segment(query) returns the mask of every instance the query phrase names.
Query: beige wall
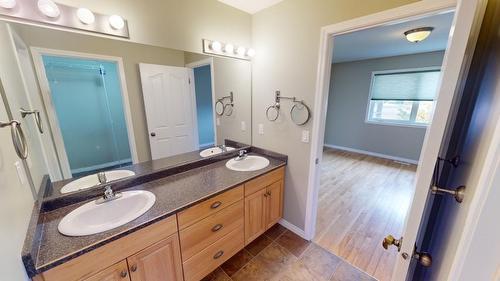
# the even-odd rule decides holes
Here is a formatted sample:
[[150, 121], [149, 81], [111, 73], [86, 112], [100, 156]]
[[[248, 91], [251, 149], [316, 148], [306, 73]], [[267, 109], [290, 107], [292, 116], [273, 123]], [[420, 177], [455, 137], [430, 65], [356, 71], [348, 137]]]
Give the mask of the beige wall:
[[151, 159], [147, 126], [139, 72], [138, 63], [148, 63], [161, 64], [175, 66], [184, 66], [184, 52], [182, 51], [127, 42], [120, 41], [73, 33], [23, 25], [15, 25], [15, 29], [29, 47], [39, 47], [78, 52], [105, 55], [121, 57], [123, 60], [133, 125], [139, 161], [145, 161]]
[[[127, 0], [84, 0], [86, 7], [94, 11], [106, 14], [118, 14], [128, 20], [131, 41], [193, 52], [201, 52], [202, 48], [201, 38], [219, 40], [225, 42], [231, 42], [237, 45], [249, 46], [251, 42], [251, 16], [248, 14], [214, 0], [143, 0], [139, 1]], [[60, 0], [56, 2], [78, 7], [82, 5], [82, 0]]]
[[[310, 130], [312, 122], [303, 127], [299, 127], [291, 123], [288, 116], [284, 117], [281, 121], [272, 123], [265, 118], [265, 108], [273, 102], [274, 91], [279, 88], [284, 96], [295, 96], [303, 100], [315, 111], [313, 107], [318, 56], [320, 27], [414, 2], [413, 0], [359, 1], [327, 0], [306, 1], [302, 0], [286, 0], [254, 15], [252, 19], [252, 42], [257, 54], [252, 66], [253, 92], [253, 129], [256, 133], [259, 124], [264, 124], [265, 135], [253, 134], [253, 144], [289, 155], [289, 161], [286, 180], [284, 219], [304, 230], [310, 148], [310, 143], [304, 143], [300, 141], [302, 129]], [[283, 108], [285, 113], [288, 106], [284, 101]]]

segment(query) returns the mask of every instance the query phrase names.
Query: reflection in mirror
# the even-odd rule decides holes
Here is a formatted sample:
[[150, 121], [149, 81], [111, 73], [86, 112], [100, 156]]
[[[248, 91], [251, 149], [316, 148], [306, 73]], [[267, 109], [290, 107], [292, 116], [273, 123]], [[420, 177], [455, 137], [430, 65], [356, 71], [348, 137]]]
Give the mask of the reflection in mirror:
[[[44, 132], [37, 130], [34, 117], [22, 120], [28, 125], [27, 135], [32, 163], [32, 174], [38, 177], [34, 184], [38, 186], [42, 175], [48, 173], [59, 193], [80, 191], [112, 181], [171, 167], [227, 152], [251, 144], [251, 65], [249, 61], [210, 56], [178, 50], [22, 24], [0, 22], [3, 28], [0, 35], [11, 38], [19, 47], [9, 53], [4, 50], [6, 56], [17, 57], [19, 71], [13, 79], [20, 79], [26, 85], [25, 96], [6, 93], [10, 105], [39, 111]], [[99, 172], [104, 172], [105, 182], [99, 181]], [[29, 104], [14, 100], [30, 100]]]

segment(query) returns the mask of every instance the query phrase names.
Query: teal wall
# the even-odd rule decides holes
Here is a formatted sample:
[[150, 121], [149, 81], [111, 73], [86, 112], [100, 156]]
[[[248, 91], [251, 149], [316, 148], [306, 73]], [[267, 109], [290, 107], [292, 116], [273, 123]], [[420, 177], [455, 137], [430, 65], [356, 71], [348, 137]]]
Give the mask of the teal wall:
[[[68, 159], [73, 173], [80, 172], [89, 168], [116, 164], [120, 162], [130, 162], [131, 160], [126, 123], [123, 108], [120, 80], [116, 63], [112, 62], [50, 56], [42, 56], [51, 92], [51, 96], [61, 130]], [[103, 76], [100, 72], [100, 66], [105, 71]]]
[[199, 141], [200, 146], [210, 145], [214, 144], [214, 128], [213, 119], [212, 96], [212, 91], [210, 65], [199, 67], [194, 69], [195, 85], [196, 96], [197, 116], [198, 125]]

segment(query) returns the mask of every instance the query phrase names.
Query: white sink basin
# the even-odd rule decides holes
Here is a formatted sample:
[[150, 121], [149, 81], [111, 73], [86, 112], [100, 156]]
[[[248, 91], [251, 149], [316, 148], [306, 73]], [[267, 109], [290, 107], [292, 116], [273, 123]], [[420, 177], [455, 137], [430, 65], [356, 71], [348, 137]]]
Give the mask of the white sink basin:
[[148, 191], [127, 191], [122, 193], [121, 197], [114, 200], [98, 204], [94, 201], [85, 204], [74, 210], [65, 216], [60, 222], [58, 226], [59, 232], [65, 235], [72, 236], [82, 236], [94, 234], [106, 231], [123, 225], [139, 217], [151, 208], [155, 202], [156, 198], [154, 194]]
[[[200, 152], [200, 156], [205, 158], [206, 157], [207, 157], [219, 154], [223, 152], [221, 148], [219, 147], [210, 147], [212, 148], [208, 148]], [[227, 151], [230, 151], [235, 149], [236, 148], [230, 147], [226, 147]]]
[[[95, 186], [99, 184], [99, 181], [96, 173], [92, 175], [86, 176], [73, 181], [67, 184], [61, 188], [61, 193], [67, 193], [81, 190], [89, 188]], [[135, 175], [135, 172], [128, 170], [114, 170], [110, 171], [106, 171], [105, 174], [108, 182], [117, 180]]]
[[238, 160], [232, 159], [226, 162], [226, 167], [232, 170], [237, 171], [254, 171], [262, 169], [268, 166], [270, 162], [268, 161], [270, 160], [260, 156], [250, 155], [245, 158], [241, 160]]

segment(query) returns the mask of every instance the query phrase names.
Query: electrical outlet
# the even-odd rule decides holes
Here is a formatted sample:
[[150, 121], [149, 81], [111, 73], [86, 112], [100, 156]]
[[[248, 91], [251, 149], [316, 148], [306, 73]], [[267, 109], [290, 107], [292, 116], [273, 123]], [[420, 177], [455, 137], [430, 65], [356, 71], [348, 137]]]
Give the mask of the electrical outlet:
[[258, 133], [261, 135], [265, 134], [264, 133], [264, 125], [262, 124], [258, 124]]
[[308, 143], [309, 141], [309, 131], [307, 130], [303, 130], [302, 133], [301, 141], [305, 143]]
[[246, 131], [246, 122], [245, 121], [241, 121], [241, 131]]

